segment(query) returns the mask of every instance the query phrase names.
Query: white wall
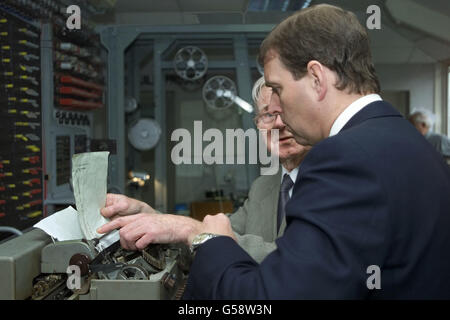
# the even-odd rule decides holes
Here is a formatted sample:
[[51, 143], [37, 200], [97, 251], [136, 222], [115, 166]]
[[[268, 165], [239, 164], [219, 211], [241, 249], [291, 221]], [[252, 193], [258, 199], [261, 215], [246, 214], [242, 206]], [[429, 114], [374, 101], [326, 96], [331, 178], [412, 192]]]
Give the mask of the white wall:
[[417, 108], [424, 108], [434, 111], [434, 81], [435, 77], [434, 72], [434, 64], [388, 64], [375, 65], [378, 77], [380, 81], [382, 91], [390, 90], [395, 91], [406, 90], [410, 92], [410, 109], [411, 111]]

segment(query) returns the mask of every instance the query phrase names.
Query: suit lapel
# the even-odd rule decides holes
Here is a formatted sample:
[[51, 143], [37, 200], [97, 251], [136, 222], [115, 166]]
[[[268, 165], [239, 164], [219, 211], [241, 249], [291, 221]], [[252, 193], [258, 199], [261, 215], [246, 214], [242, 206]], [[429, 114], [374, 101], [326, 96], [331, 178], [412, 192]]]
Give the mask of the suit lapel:
[[281, 184], [281, 167], [276, 175], [272, 175], [269, 183], [270, 187], [264, 199], [261, 203], [261, 210], [263, 210], [267, 213], [270, 218], [270, 226], [269, 226], [272, 237], [274, 240], [277, 236], [277, 212], [279, 196], [279, 192]]

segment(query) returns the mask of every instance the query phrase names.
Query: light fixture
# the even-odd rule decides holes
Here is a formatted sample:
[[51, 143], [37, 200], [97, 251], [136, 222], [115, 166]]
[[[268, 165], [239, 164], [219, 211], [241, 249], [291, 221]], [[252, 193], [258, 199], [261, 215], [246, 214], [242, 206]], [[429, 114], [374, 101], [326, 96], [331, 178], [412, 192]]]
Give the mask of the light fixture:
[[148, 173], [140, 171], [129, 171], [128, 176], [128, 177], [130, 180], [128, 181], [128, 185], [134, 185], [138, 187], [142, 187], [144, 186], [146, 182], [150, 180], [150, 176]]
[[244, 110], [249, 113], [252, 113], [253, 111], [253, 106], [249, 103], [238, 96], [237, 95], [233, 95], [231, 91], [228, 90], [224, 92], [223, 96], [229, 98], [240, 107]]

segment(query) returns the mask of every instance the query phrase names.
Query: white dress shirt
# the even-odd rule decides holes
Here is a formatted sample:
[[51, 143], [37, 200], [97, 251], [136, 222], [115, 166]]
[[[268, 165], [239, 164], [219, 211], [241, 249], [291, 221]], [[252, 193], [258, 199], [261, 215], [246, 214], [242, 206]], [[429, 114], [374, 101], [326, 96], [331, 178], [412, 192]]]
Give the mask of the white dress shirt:
[[377, 94], [369, 94], [358, 99], [349, 105], [337, 118], [334, 122], [331, 128], [329, 136], [333, 136], [340, 132], [340, 131], [353, 116], [369, 104], [376, 101], [382, 101], [382, 98]]
[[[297, 167], [289, 172], [283, 167], [285, 166], [281, 166], [282, 169], [281, 182], [285, 174], [288, 174], [290, 177], [293, 183], [295, 184], [299, 169], [299, 167]], [[293, 187], [295, 186], [292, 186], [289, 190], [289, 197], [292, 197]]]

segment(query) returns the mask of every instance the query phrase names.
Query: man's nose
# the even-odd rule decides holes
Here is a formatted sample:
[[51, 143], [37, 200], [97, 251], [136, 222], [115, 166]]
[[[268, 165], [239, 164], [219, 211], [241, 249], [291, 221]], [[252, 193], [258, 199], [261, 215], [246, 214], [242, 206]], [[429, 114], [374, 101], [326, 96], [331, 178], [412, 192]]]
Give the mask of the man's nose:
[[287, 127], [286, 126], [282, 119], [281, 118], [281, 114], [277, 114], [279, 115], [275, 116], [275, 119], [273, 124], [273, 128], [280, 129], [278, 130], [282, 130]]
[[272, 92], [270, 99], [268, 111], [272, 113], [282, 113], [282, 110], [280, 104], [280, 100], [277, 94], [273, 93]]
[[281, 117], [282, 110], [280, 106], [280, 102], [279, 98], [277, 94], [272, 93], [268, 109], [269, 112], [274, 113], [279, 115], [274, 117], [276, 118], [275, 119], [273, 124], [273, 128], [276, 128], [281, 130], [285, 128], [286, 127]]

